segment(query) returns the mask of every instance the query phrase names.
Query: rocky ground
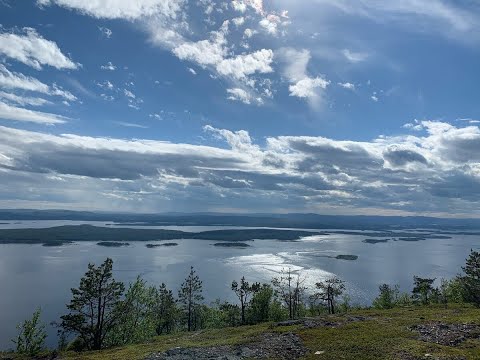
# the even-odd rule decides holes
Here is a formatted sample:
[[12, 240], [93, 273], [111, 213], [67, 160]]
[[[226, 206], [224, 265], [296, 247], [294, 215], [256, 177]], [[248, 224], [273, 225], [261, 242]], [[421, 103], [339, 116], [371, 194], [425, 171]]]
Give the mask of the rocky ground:
[[418, 332], [420, 341], [429, 342], [441, 345], [450, 346], [457, 346], [467, 340], [467, 339], [480, 338], [480, 326], [473, 324], [446, 324], [439, 322], [431, 322], [411, 327], [411, 330]]
[[183, 360], [187, 359], [206, 360], [230, 360], [253, 359], [273, 359], [288, 360], [299, 359], [307, 353], [307, 350], [298, 336], [292, 333], [267, 333], [262, 335], [259, 340], [248, 344], [233, 346], [223, 346], [188, 348], [176, 348], [160, 353], [152, 354], [144, 360]]

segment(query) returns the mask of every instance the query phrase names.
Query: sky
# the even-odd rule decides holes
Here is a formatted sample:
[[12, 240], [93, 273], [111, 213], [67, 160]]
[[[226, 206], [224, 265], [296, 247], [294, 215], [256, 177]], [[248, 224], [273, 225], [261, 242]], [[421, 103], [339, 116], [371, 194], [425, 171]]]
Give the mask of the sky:
[[28, 1], [0, 0], [0, 208], [61, 209], [133, 212], [310, 213], [382, 215], [423, 215], [449, 217], [480, 217], [480, 0], [231, 0], [44, 0]]

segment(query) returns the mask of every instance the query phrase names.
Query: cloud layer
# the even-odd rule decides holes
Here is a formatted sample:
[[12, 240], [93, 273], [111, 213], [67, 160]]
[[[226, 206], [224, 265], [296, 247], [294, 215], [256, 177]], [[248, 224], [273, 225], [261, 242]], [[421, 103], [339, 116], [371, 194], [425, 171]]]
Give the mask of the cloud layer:
[[[476, 126], [458, 127], [442, 122], [422, 121], [420, 125], [423, 135], [405, 135], [390, 137], [379, 137], [369, 142], [339, 141], [323, 137], [285, 136], [265, 138], [265, 146], [256, 145], [247, 131], [232, 131], [206, 126], [205, 131], [218, 141], [226, 143], [227, 148], [146, 140], [128, 140], [79, 136], [70, 134], [54, 135], [0, 127], [0, 170], [3, 180], [0, 195], [20, 177], [24, 179], [16, 185], [19, 201], [48, 202], [50, 194], [55, 194], [58, 202], [67, 199], [80, 207], [85, 206], [84, 198], [96, 197], [95, 208], [109, 209], [113, 198], [125, 208], [141, 205], [145, 211], [158, 211], [174, 205], [181, 211], [181, 201], [187, 201], [191, 210], [218, 210], [222, 208], [248, 209], [254, 204], [260, 209], [274, 211], [275, 204], [282, 204], [282, 209], [293, 211], [320, 211], [331, 208], [347, 213], [353, 210], [375, 214], [378, 208], [383, 208], [385, 212], [439, 214], [449, 211], [454, 214], [480, 215], [478, 204], [480, 197], [480, 129]], [[34, 200], [30, 195], [32, 186], [40, 192]], [[82, 180], [91, 185], [87, 190], [80, 186]], [[63, 184], [61, 188], [56, 185], [60, 180]]]

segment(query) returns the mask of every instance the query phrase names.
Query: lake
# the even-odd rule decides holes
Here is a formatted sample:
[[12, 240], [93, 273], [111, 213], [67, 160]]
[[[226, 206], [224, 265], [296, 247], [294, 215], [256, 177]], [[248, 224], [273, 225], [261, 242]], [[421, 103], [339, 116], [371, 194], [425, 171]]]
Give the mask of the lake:
[[[362, 242], [367, 236], [357, 235], [330, 234], [306, 237], [296, 242], [289, 242], [273, 240], [258, 240], [247, 243], [252, 246], [244, 249], [211, 246], [215, 241], [187, 239], [175, 240], [179, 245], [175, 247], [146, 248], [144, 243], [131, 243], [130, 247], [116, 248], [99, 247], [95, 242], [83, 242], [57, 247], [44, 247], [40, 245], [0, 245], [0, 350], [13, 347], [10, 340], [16, 336], [16, 324], [29, 317], [39, 305], [43, 310], [42, 318], [45, 323], [59, 320], [59, 316], [66, 313], [65, 304], [70, 300], [70, 288], [78, 286], [80, 277], [84, 274], [89, 262], [99, 264], [107, 257], [114, 259], [114, 276], [126, 283], [133, 281], [139, 274], [151, 284], [164, 282], [171, 288], [176, 290], [187, 274], [190, 266], [194, 266], [203, 282], [206, 301], [217, 299], [236, 300], [230, 289], [231, 281], [244, 276], [250, 281], [268, 282], [284, 268], [289, 267], [302, 273], [308, 285], [313, 287], [315, 283], [334, 274], [346, 281], [346, 285], [353, 302], [367, 304], [377, 295], [378, 285], [384, 283], [399, 284], [402, 291], [411, 291], [413, 274], [424, 277], [449, 278], [459, 273], [471, 249], [479, 249], [478, 236], [456, 234], [450, 239], [432, 239], [414, 242], [390, 241], [386, 243], [370, 244]], [[87, 222], [57, 221], [31, 221], [13, 222], [5, 221], [0, 228], [33, 228], [81, 224]], [[189, 231], [241, 228], [237, 227], [157, 227]], [[48, 325], [50, 347], [56, 345], [56, 330]], [[357, 255], [358, 259], [354, 261], [333, 259], [338, 255]], [[88, 222], [97, 226], [116, 226], [112, 223]]]

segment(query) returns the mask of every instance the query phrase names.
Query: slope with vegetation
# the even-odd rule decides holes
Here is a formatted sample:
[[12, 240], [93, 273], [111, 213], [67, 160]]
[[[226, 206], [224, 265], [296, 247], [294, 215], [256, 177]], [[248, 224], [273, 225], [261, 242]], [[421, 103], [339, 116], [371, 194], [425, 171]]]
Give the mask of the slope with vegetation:
[[[127, 287], [113, 278], [112, 259], [107, 259], [101, 266], [90, 265], [78, 288], [72, 289], [72, 299], [67, 306], [68, 313], [57, 324], [60, 336], [59, 348], [53, 353], [44, 353], [51, 358], [72, 359], [245, 359], [249, 358], [286, 359], [320, 358], [327, 359], [480, 359], [480, 252], [471, 251], [462, 274], [451, 280], [443, 280], [435, 287], [435, 280], [415, 276], [412, 294], [400, 293], [398, 287], [384, 284], [379, 287], [379, 294], [369, 309], [351, 305], [348, 296], [344, 296], [345, 284], [337, 277], [317, 282], [315, 289], [307, 292], [302, 275], [285, 268], [270, 284], [250, 283], [244, 278], [232, 282], [231, 287], [238, 299], [238, 304], [217, 301], [208, 306], [204, 302], [201, 280], [193, 267], [181, 285], [177, 296], [163, 284], [159, 287], [150, 286], [140, 277]], [[40, 356], [45, 335], [42, 325], [39, 321], [40, 312], [36, 311], [33, 318], [20, 325], [17, 342], [17, 354], [4, 355], [13, 358]]]

